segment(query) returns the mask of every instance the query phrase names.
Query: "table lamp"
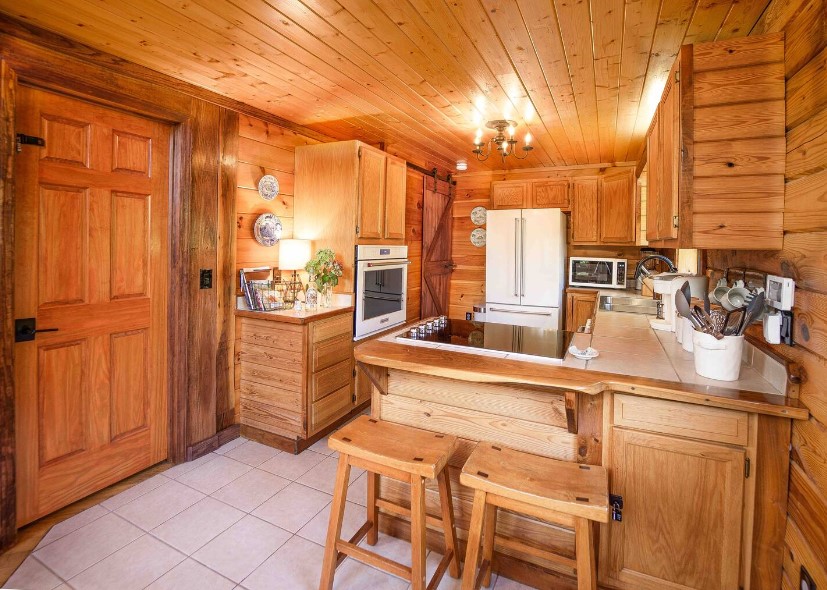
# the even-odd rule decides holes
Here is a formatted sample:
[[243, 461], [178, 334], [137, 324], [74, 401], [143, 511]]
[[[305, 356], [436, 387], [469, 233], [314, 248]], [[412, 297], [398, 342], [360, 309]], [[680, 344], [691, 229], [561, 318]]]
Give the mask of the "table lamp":
[[311, 241], [300, 239], [283, 239], [279, 241], [279, 269], [284, 270], [293, 271], [292, 277], [288, 290], [285, 294], [285, 303], [294, 303], [297, 291], [301, 288], [301, 282], [299, 281], [297, 271], [304, 269], [311, 257]]

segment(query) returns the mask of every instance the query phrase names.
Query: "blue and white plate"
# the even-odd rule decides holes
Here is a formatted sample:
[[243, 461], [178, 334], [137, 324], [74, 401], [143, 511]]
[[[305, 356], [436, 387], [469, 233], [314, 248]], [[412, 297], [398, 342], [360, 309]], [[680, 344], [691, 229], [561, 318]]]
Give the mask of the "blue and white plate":
[[280, 186], [278, 181], [273, 175], [265, 175], [259, 180], [258, 187], [258, 192], [262, 198], [268, 201], [272, 200], [279, 194]]
[[271, 213], [267, 213], [259, 216], [256, 221], [254, 227], [254, 235], [257, 242], [264, 246], [268, 247], [273, 246], [279, 242], [282, 234], [283, 227], [279, 217]]

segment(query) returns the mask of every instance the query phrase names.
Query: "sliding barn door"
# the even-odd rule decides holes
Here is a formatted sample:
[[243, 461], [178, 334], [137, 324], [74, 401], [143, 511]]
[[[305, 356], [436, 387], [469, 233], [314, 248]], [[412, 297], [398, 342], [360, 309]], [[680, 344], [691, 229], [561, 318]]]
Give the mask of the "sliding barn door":
[[425, 184], [423, 197], [422, 292], [421, 317], [425, 318], [433, 316], [448, 315], [450, 283], [451, 275], [455, 266], [452, 259], [452, 207], [455, 191], [454, 185], [425, 177]]
[[16, 161], [14, 292], [15, 319], [35, 322], [39, 331], [32, 340], [30, 330], [19, 326], [15, 350], [17, 491], [18, 525], [22, 525], [167, 458], [168, 435], [167, 392], [167, 358], [168, 222], [170, 128], [163, 124], [47, 92], [21, 87], [17, 96], [17, 132], [45, 139], [45, 147], [24, 146]]

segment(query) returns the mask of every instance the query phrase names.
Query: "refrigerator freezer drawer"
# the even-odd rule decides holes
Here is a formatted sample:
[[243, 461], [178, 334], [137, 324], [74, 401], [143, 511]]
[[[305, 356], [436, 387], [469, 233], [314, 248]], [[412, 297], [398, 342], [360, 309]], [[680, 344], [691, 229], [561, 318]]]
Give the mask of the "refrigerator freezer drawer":
[[494, 303], [487, 303], [486, 322], [550, 329], [560, 329], [560, 309], [555, 307], [533, 307], [506, 305]]

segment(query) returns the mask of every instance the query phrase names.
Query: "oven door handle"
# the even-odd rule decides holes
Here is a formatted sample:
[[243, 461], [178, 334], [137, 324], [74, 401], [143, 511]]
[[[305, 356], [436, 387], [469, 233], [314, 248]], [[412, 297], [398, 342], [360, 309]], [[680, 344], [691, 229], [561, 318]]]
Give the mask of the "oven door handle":
[[398, 266], [408, 265], [411, 264], [411, 260], [405, 260], [403, 261], [399, 261], [377, 262], [367, 262], [366, 265], [369, 268], [377, 267]]
[[402, 295], [392, 296], [386, 296], [378, 295], [370, 294], [372, 295], [364, 294], [363, 297], [365, 299], [371, 299], [385, 301], [402, 302]]

